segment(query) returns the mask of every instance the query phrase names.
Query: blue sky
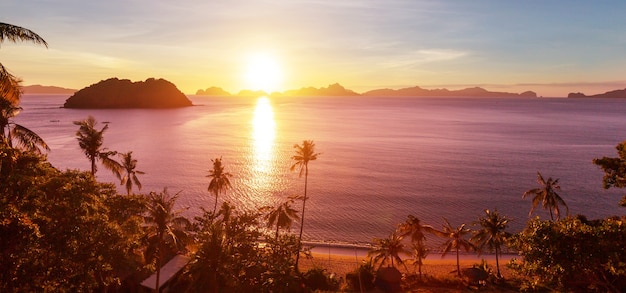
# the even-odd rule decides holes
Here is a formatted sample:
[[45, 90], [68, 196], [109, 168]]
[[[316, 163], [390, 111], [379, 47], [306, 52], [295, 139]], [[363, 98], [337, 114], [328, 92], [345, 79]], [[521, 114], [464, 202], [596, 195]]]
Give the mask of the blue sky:
[[360, 92], [376, 88], [398, 88], [418, 85], [427, 88], [446, 87], [452, 89], [479, 85], [488, 89], [519, 92], [531, 89], [544, 96], [564, 96], [573, 91], [581, 91], [590, 94], [626, 87], [626, 1], [364, 1], [317, 0], [301, 1], [231, 1], [182, 0], [178, 1], [134, 0], [85, 1], [73, 0], [3, 0], [0, 4], [0, 21], [32, 29], [49, 43], [49, 48], [26, 43], [0, 44], [0, 61], [27, 84], [54, 85], [78, 89], [110, 77], [144, 80], [150, 77], [164, 78], [173, 82], [186, 94], [215, 85], [234, 93], [249, 86], [243, 77], [250, 55], [262, 53], [271, 56], [282, 72], [281, 90], [308, 86], [320, 87], [336, 82]]

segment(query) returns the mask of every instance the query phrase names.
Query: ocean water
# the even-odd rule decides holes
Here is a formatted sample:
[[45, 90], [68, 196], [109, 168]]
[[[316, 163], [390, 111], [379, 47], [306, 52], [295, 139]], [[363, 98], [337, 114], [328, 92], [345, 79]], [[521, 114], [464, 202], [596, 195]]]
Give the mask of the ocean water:
[[[313, 139], [320, 157], [309, 165], [309, 185], [304, 238], [311, 241], [349, 243], [368, 243], [375, 237], [385, 237], [410, 214], [439, 229], [445, 216], [453, 225], [470, 224], [483, 214], [484, 209], [494, 209], [513, 219], [509, 230], [516, 233], [525, 225], [530, 207], [530, 199], [521, 199], [524, 191], [537, 187], [536, 179], [538, 170], [545, 177], [559, 178], [562, 189], [560, 194], [568, 205], [571, 214], [585, 214], [589, 219], [623, 214], [624, 210], [617, 205], [623, 191], [602, 189], [602, 171], [591, 162], [595, 157], [616, 156], [615, 145], [626, 138], [626, 101], [603, 99], [434, 98], [347, 97], [249, 98], [190, 96], [195, 106], [181, 109], [153, 110], [140, 109], [108, 110], [60, 109], [67, 95], [24, 95], [22, 103], [24, 110], [15, 121], [39, 133], [53, 149], [47, 156], [56, 168], [89, 170], [89, 163], [79, 148], [74, 135], [78, 128], [72, 122], [92, 115], [103, 125], [108, 123], [104, 144], [108, 149], [123, 152], [132, 151], [141, 172], [142, 192], [159, 191], [166, 187], [171, 194], [180, 193], [178, 204], [189, 218], [199, 214], [202, 208], [212, 209], [215, 197], [207, 192], [211, 159], [222, 157], [227, 172], [232, 173], [232, 190], [220, 195], [219, 201], [227, 200], [245, 210], [281, 202], [291, 195], [302, 194], [305, 180], [289, 170], [294, 152], [293, 144]], [[115, 178], [102, 166], [96, 175], [100, 181], [114, 182]], [[544, 218], [550, 217], [538, 208], [536, 214]]]

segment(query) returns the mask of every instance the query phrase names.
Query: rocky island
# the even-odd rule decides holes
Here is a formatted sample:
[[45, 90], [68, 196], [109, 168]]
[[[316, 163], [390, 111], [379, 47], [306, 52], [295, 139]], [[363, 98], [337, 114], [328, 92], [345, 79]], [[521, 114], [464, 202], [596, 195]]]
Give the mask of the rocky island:
[[579, 92], [575, 93], [570, 93], [567, 98], [626, 98], [626, 89], [622, 89], [624, 90], [615, 90], [603, 93], [604, 94], [589, 95], [589, 96]]
[[93, 108], [174, 108], [192, 106], [192, 102], [172, 83], [166, 80], [150, 78], [145, 81], [133, 82], [127, 79], [110, 78], [89, 86], [78, 91], [66, 100], [63, 108], [82, 108], [84, 109]]

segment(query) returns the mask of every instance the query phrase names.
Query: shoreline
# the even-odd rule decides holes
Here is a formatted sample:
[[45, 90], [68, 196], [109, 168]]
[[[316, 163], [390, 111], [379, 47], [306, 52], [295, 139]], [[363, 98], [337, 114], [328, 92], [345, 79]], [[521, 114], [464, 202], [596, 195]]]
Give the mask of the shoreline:
[[[373, 247], [372, 245], [362, 244], [354, 243], [356, 244], [333, 242], [323, 242], [303, 241], [303, 246], [307, 247], [311, 247], [311, 254], [321, 255], [343, 257], [349, 257], [366, 258], [369, 250]], [[490, 261], [495, 261], [495, 253], [481, 253], [480, 255], [474, 252], [459, 252], [459, 259], [465, 261], [475, 261], [479, 262], [483, 259]], [[431, 250], [431, 251], [424, 260], [435, 261], [443, 260], [444, 261], [451, 260], [456, 261], [456, 253], [452, 251], [446, 254], [445, 257], [441, 257], [442, 254], [440, 250]], [[499, 260], [502, 264], [520, 256], [515, 253], [509, 252], [500, 254]], [[409, 258], [402, 254], [401, 259]]]

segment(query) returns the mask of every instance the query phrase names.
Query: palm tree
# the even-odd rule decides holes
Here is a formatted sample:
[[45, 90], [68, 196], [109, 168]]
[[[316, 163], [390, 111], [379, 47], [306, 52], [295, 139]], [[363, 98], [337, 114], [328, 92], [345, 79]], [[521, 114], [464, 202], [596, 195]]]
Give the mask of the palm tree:
[[[303, 201], [301, 217], [301, 223], [300, 227], [298, 249], [301, 250], [301, 245], [304, 221], [305, 209], [306, 202], [307, 198], [308, 176], [308, 163], [317, 159], [319, 153], [315, 153], [315, 143], [311, 140], [304, 140], [301, 145], [295, 144], [294, 147], [296, 150], [296, 154], [292, 158], [296, 162], [290, 167], [291, 171], [294, 171], [295, 169], [299, 169], [299, 177], [301, 177], [304, 172], [305, 177], [305, 181]], [[299, 256], [299, 252], [296, 257], [295, 268], [298, 271]]]
[[233, 176], [229, 172], [224, 172], [224, 168], [221, 157], [212, 160], [213, 164], [213, 169], [209, 170], [209, 174], [207, 177], [211, 178], [208, 188], [208, 192], [213, 192], [215, 196], [215, 203], [213, 213], [215, 215], [217, 208], [218, 196], [221, 191], [231, 188], [231, 186], [229, 178]]
[[129, 153], [124, 153], [120, 154], [122, 160], [121, 164], [125, 173], [121, 180], [121, 185], [125, 185], [126, 190], [128, 195], [130, 195], [132, 188], [133, 184], [137, 186], [140, 191], [142, 186], [136, 174], [146, 174], [141, 171], [135, 170], [136, 168], [137, 160], [132, 158], [132, 151], [127, 152]]
[[275, 208], [270, 206], [262, 207], [261, 210], [265, 211], [269, 210], [268, 214], [264, 217], [266, 218], [268, 227], [276, 226], [275, 234], [275, 238], [278, 239], [279, 233], [279, 228], [290, 229], [291, 226], [294, 220], [298, 220], [297, 210], [293, 209], [291, 205], [294, 201], [291, 199], [282, 203]]
[[42, 138], [33, 131], [19, 124], [13, 122], [12, 118], [16, 116], [23, 108], [14, 105], [3, 99], [0, 99], [0, 140], [5, 142], [9, 147], [13, 147], [13, 143], [15, 142], [17, 146], [27, 151], [28, 151], [40, 154], [42, 153], [41, 149], [48, 151], [50, 151], [49, 147]]
[[422, 259], [426, 256], [427, 252], [424, 242], [426, 239], [425, 232], [432, 233], [436, 233], [436, 230], [431, 226], [422, 224], [420, 220], [416, 217], [412, 215], [409, 215], [406, 221], [398, 226], [397, 231], [402, 237], [411, 236], [412, 247], [413, 255], [415, 258], [415, 264], [417, 264], [419, 268], [419, 273], [421, 277], [421, 271]]
[[[6, 40], [15, 43], [19, 41], [31, 41], [36, 44], [40, 44], [47, 47], [46, 41], [34, 32], [25, 28], [5, 23], [0, 23], [0, 44]], [[0, 97], [15, 106], [19, 105], [19, 103], [21, 96], [21, 89], [19, 84], [21, 80], [10, 74], [6, 68], [0, 63]]]
[[114, 151], [109, 151], [105, 148], [102, 148], [104, 132], [108, 129], [108, 123], [99, 131], [95, 129], [97, 122], [90, 114], [86, 120], [72, 122], [80, 128], [76, 133], [77, 138], [80, 147], [91, 163], [91, 174], [95, 176], [97, 169], [96, 164], [96, 160], [100, 162], [105, 168], [109, 169], [119, 178], [121, 178], [121, 172], [123, 168], [121, 164], [111, 158], [118, 153]]
[[437, 234], [446, 239], [445, 243], [443, 244], [442, 259], [449, 252], [453, 249], [456, 251], [457, 270], [458, 276], [461, 276], [460, 267], [459, 251], [462, 248], [467, 252], [475, 248], [473, 244], [463, 237], [471, 232], [471, 230], [465, 227], [465, 223], [454, 229], [446, 218], [443, 218], [444, 222], [443, 231], [438, 231]]
[[180, 215], [183, 210], [174, 210], [174, 206], [179, 194], [170, 196], [165, 188], [161, 193], [150, 192], [148, 196], [147, 212], [144, 217], [146, 225], [146, 238], [148, 242], [148, 246], [145, 253], [147, 260], [151, 260], [156, 259], [156, 290], [159, 291], [160, 283], [160, 274], [161, 264], [164, 254], [164, 248], [167, 246], [172, 247], [177, 250], [183, 249], [187, 238], [187, 229], [191, 223], [188, 220]]
[[[19, 147], [31, 152], [41, 153], [41, 149], [48, 151], [50, 150], [46, 143], [34, 132], [18, 124], [13, 123], [11, 119], [17, 115], [21, 109], [19, 105], [22, 93], [20, 84], [21, 80], [13, 75], [0, 63], [0, 140], [4, 142], [11, 148], [14, 140]], [[37, 44], [41, 44], [47, 47], [45, 40], [35, 33], [27, 29], [13, 25], [4, 23], [0, 23], [0, 44], [6, 40], [15, 43], [19, 41], [31, 41]]]
[[386, 262], [390, 262], [391, 266], [395, 266], [394, 261], [400, 264], [404, 265], [404, 263], [400, 257], [400, 254], [404, 254], [408, 255], [410, 254], [405, 248], [403, 242], [402, 244], [403, 237], [395, 232], [394, 232], [387, 238], [374, 238], [374, 247], [368, 251], [368, 256], [372, 257], [374, 264], [380, 262], [379, 268], [383, 266]]
[[418, 272], [421, 279], [422, 276], [422, 271], [423, 261], [428, 254], [429, 253], [429, 249], [427, 248], [423, 242], [412, 242], [410, 251], [413, 258], [412, 260], [413, 264], [413, 265], [418, 267]]
[[482, 251], [485, 246], [491, 251], [495, 251], [497, 273], [497, 277], [501, 277], [499, 266], [499, 256], [501, 252], [501, 247], [509, 236], [505, 231], [509, 223], [509, 219], [499, 214], [497, 210], [491, 211], [486, 208], [484, 217], [479, 217], [478, 221], [474, 222], [474, 225], [479, 225], [481, 230], [476, 230], [470, 240], [476, 245], [479, 251]]
[[559, 179], [553, 180], [550, 176], [546, 182], [539, 171], [537, 172], [538, 176], [537, 181], [540, 186], [539, 188], [530, 189], [523, 194], [522, 199], [529, 195], [533, 195], [532, 203], [532, 207], [529, 213], [529, 217], [540, 202], [544, 210], [549, 210], [552, 222], [554, 220], [553, 212], [556, 215], [557, 221], [560, 217], [560, 212], [559, 205], [565, 206], [567, 215], [569, 212], [568, 207], [564, 201], [556, 191], [560, 191]]

